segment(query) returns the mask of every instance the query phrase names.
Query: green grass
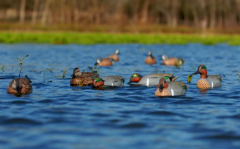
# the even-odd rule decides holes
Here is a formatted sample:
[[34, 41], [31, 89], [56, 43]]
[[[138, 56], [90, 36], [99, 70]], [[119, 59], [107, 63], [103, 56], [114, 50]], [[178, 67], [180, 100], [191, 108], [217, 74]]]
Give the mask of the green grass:
[[113, 44], [139, 43], [144, 44], [178, 44], [199, 43], [208, 45], [212, 45], [220, 43], [226, 43], [230, 45], [240, 45], [240, 35], [232, 35], [216, 34], [212, 35], [192, 34], [145, 34], [123, 33], [96, 33], [62, 32], [0, 32], [0, 43], [33, 43], [64, 44], [98, 44], [102, 43]]

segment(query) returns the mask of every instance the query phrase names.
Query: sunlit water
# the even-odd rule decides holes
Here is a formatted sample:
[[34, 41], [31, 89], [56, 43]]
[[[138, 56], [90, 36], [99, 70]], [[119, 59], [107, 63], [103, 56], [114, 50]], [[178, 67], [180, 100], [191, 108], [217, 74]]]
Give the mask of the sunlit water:
[[[224, 45], [207, 46], [195, 44], [183, 45], [79, 45], [45, 45], [18, 44], [14, 45], [0, 45], [0, 64], [5, 67], [0, 71], [0, 148], [54, 148], [89, 148], [93, 149], [142, 148], [154, 149], [183, 148], [197, 148], [201, 149], [210, 148], [240, 148], [240, 84], [238, 77], [240, 58], [240, 47]], [[179, 77], [179, 81], [186, 82], [188, 74], [195, 72], [200, 64], [206, 64], [209, 74], [219, 74], [223, 76], [222, 88], [208, 90], [205, 94], [196, 88], [196, 83], [199, 78], [199, 75], [193, 77], [185, 96], [160, 98], [153, 96], [157, 87], [150, 87], [130, 86], [126, 84], [131, 74], [136, 72], [145, 75], [156, 72], [162, 72], [173, 73]], [[105, 57], [114, 52], [116, 48], [120, 50], [120, 61], [111, 67], [100, 67], [100, 76], [121, 75], [126, 79], [125, 87], [106, 90], [94, 90], [89, 87], [70, 87], [69, 83], [73, 68], [78, 67], [82, 70], [89, 71], [87, 66], [93, 66], [97, 57]], [[7, 87], [12, 79], [18, 76], [18, 61], [16, 57], [20, 58], [28, 54], [30, 55], [23, 62], [22, 76], [28, 75], [33, 83], [33, 93], [22, 97], [16, 97], [6, 92]], [[161, 54], [184, 58], [186, 62], [181, 69], [161, 65]], [[145, 65], [144, 60], [149, 50], [153, 50], [153, 54], [158, 60], [158, 64], [153, 66]], [[68, 67], [66, 77], [62, 79], [62, 72]]]

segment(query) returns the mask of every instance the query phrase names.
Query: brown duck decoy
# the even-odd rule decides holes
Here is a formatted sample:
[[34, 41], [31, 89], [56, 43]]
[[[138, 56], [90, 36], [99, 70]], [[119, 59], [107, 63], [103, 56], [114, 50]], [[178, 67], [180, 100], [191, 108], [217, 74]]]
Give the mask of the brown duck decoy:
[[156, 64], [157, 61], [156, 60], [154, 56], [153, 58], [152, 51], [149, 51], [148, 56], [145, 60], [145, 63], [149, 65], [151, 65]]
[[119, 60], [119, 57], [118, 56], [120, 53], [118, 49], [117, 49], [114, 54], [108, 56], [110, 57], [107, 58], [110, 58], [114, 60], [116, 62], [120, 61]]
[[98, 58], [95, 64], [95, 66], [112, 66], [114, 64], [114, 60], [110, 58]]
[[71, 78], [70, 83], [73, 86], [88, 86], [92, 84], [93, 83], [93, 79], [98, 78], [99, 78], [99, 74], [94, 73], [90, 72], [82, 72], [78, 69], [80, 68], [74, 68], [72, 76], [72, 80]]
[[7, 89], [7, 92], [11, 94], [28, 94], [32, 92], [32, 87], [31, 83], [32, 83], [30, 79], [29, 79], [27, 75], [26, 74], [25, 78], [16, 78], [11, 81]]

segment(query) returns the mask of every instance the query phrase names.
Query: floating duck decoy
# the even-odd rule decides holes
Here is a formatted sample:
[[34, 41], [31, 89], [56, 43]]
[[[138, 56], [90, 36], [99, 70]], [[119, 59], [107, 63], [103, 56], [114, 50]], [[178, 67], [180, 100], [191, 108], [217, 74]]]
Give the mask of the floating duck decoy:
[[179, 67], [178, 68], [184, 64], [185, 60], [184, 60], [181, 58], [168, 58], [168, 56], [167, 55], [163, 55], [162, 58], [163, 61], [162, 62], [163, 65], [175, 66]]
[[96, 65], [99, 66], [112, 66], [114, 64], [114, 60], [110, 58], [98, 58], [95, 64], [96, 67]]
[[118, 49], [117, 49], [114, 54], [108, 56], [110, 57], [107, 58], [110, 58], [114, 60], [116, 62], [120, 61], [119, 60], [119, 57], [118, 56], [120, 53]]
[[28, 94], [32, 92], [32, 87], [31, 83], [32, 83], [30, 79], [29, 79], [27, 75], [26, 74], [25, 78], [16, 78], [11, 81], [7, 89], [7, 92], [11, 94], [15, 94], [19, 95], [24, 94]]
[[180, 81], [172, 82], [167, 82], [166, 78], [161, 78], [158, 85], [158, 89], [155, 92], [155, 96], [176, 96], [185, 95], [186, 91], [188, 87], [188, 86], [184, 84], [184, 83]]
[[124, 86], [124, 83], [125, 79], [120, 76], [108, 76], [101, 78], [104, 80], [104, 84], [105, 86], [120, 87]]
[[198, 69], [195, 73], [191, 74], [188, 78], [188, 82], [190, 83], [192, 75], [199, 74], [200, 74], [200, 78], [197, 83], [196, 86], [201, 89], [205, 89], [214, 88], [220, 87], [222, 82], [222, 78], [218, 75], [207, 75], [207, 69], [205, 65], [201, 65], [198, 68]]
[[152, 51], [149, 51], [148, 56], [145, 60], [145, 63], [151, 65], [156, 64], [157, 61], [156, 60], [153, 56], [152, 53]]
[[73, 86], [87, 86], [92, 84], [93, 83], [93, 79], [98, 78], [99, 78], [99, 74], [94, 73], [90, 72], [82, 72], [78, 69], [80, 68], [74, 68], [73, 73], [71, 76], [72, 76], [72, 80], [71, 78], [70, 83]]
[[168, 73], [155, 73], [149, 74], [143, 77], [143, 76], [137, 73], [135, 73], [131, 75], [130, 79], [131, 80], [127, 83], [130, 84], [133, 82], [137, 83], [137, 85], [152, 86], [157, 86], [159, 82], [160, 79], [165, 77], [169, 77], [165, 79], [169, 82], [175, 81], [178, 77], [176, 77], [172, 74]]

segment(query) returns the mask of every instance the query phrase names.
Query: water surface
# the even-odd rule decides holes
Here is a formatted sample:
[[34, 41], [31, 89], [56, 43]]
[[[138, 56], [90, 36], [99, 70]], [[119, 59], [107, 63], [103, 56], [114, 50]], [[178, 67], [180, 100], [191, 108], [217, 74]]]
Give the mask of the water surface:
[[[240, 58], [240, 47], [236, 46], [221, 45], [207, 46], [198, 44], [178, 45], [145, 45], [137, 44], [115, 45], [49, 45], [23, 44], [7, 45], [1, 44], [0, 49], [0, 65], [5, 66], [0, 72], [0, 144], [1, 148], [33, 148], [37, 149], [46, 148], [88, 148], [92, 149], [121, 148], [147, 148], [151, 149], [184, 148], [197, 148], [201, 149], [216, 148], [240, 148], [240, 91], [238, 77]], [[160, 98], [154, 96], [155, 87], [130, 86], [126, 84], [129, 80], [131, 74], [136, 72], [145, 75], [156, 72], [162, 72], [173, 73], [179, 77], [179, 81], [186, 82], [188, 74], [195, 72], [200, 64], [206, 64], [209, 74], [219, 74], [223, 76], [222, 87], [208, 91], [204, 93], [195, 87], [200, 75], [194, 76], [185, 96]], [[89, 87], [70, 87], [69, 83], [72, 71], [76, 67], [88, 72], [88, 66], [92, 66], [98, 57], [105, 57], [114, 52], [116, 48], [120, 50], [120, 61], [111, 67], [100, 67], [100, 76], [115, 75], [121, 75], [126, 79], [125, 87], [106, 90], [93, 90]], [[6, 93], [6, 89], [12, 79], [18, 76], [18, 61], [16, 57], [20, 58], [29, 54], [23, 63], [22, 77], [27, 74], [33, 83], [33, 94], [17, 97]], [[161, 54], [184, 58], [186, 62], [181, 69], [161, 65]], [[145, 64], [144, 60], [149, 50], [153, 50], [153, 54], [158, 60], [158, 64], [151, 66]], [[69, 67], [65, 78], [61, 78], [65, 67]]]

